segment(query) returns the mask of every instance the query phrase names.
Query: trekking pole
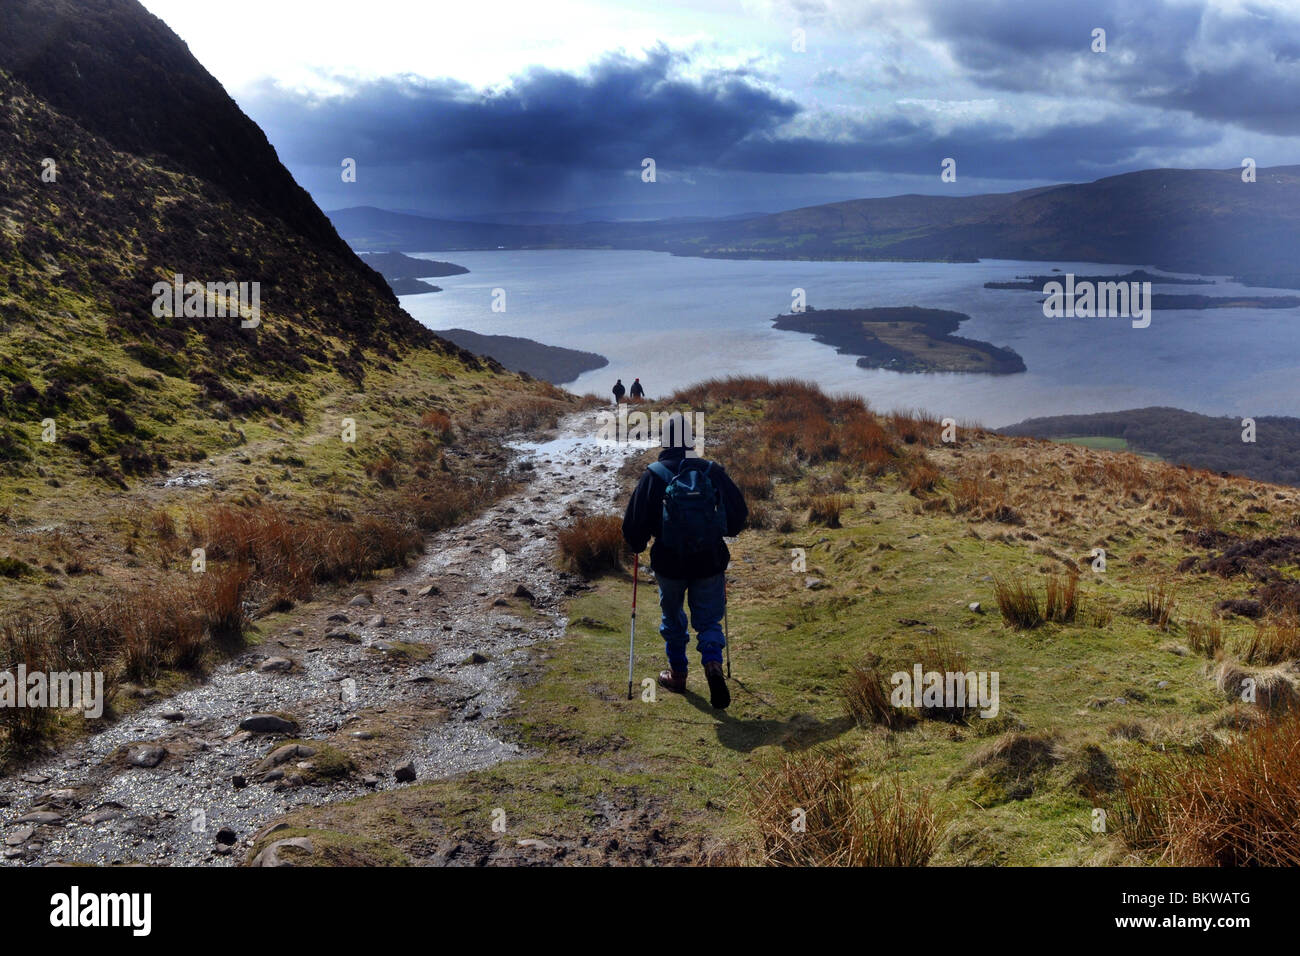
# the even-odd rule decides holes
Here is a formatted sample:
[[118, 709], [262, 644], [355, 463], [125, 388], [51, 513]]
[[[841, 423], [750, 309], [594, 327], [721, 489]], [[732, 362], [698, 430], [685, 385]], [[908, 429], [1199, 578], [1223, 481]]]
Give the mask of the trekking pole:
[[725, 571], [724, 572], [724, 647], [726, 658], [726, 675], [729, 680], [731, 678], [729, 630], [727, 620], [727, 581]]
[[632, 701], [633, 695], [634, 646], [636, 611], [637, 588], [639, 561], [639, 554], [634, 554], [633, 591], [629, 648], [628, 683], [627, 699]]

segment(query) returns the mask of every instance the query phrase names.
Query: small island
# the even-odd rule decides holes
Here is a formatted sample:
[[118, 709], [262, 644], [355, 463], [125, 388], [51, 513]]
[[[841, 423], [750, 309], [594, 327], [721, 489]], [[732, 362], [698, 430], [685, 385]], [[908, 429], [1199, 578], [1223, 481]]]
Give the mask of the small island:
[[1209, 296], [1185, 294], [1181, 295], [1167, 294], [1153, 294], [1151, 306], [1154, 310], [1200, 310], [1224, 308], [1285, 309], [1300, 307], [1300, 297], [1292, 296]]
[[[1216, 284], [1215, 280], [1199, 278], [1183, 278], [1156, 274], [1143, 270], [1135, 270], [1122, 274], [1098, 275], [1076, 275], [1074, 279], [1076, 284], [1087, 282], [1095, 284], [1106, 282], [1150, 282], [1154, 284], [1185, 285], [1209, 285]], [[1015, 281], [992, 281], [984, 283], [984, 288], [998, 290], [1042, 291], [1045, 284], [1049, 282], [1060, 282], [1065, 274], [1056, 269], [1053, 274], [1017, 276]]]
[[817, 342], [833, 346], [839, 353], [859, 356], [857, 363], [862, 368], [877, 368], [902, 372], [965, 372], [1001, 375], [1027, 371], [1023, 358], [1013, 350], [953, 335], [968, 315], [959, 312], [910, 306], [883, 308], [823, 310], [810, 308], [805, 312], [778, 316], [774, 321], [774, 328], [811, 334]]

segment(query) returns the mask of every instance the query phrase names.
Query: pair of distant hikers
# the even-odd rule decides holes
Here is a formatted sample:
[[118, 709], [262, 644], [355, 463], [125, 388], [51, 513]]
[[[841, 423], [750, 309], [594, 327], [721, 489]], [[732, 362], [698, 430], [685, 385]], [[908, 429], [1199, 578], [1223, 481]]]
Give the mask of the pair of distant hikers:
[[641, 554], [652, 536], [655, 541], [650, 553], [650, 567], [657, 581], [662, 618], [660, 628], [670, 668], [659, 674], [658, 683], [670, 691], [685, 693], [687, 680], [689, 632], [684, 602], [688, 603], [713, 707], [721, 709], [730, 705], [730, 694], [722, 668], [725, 639], [722, 624], [726, 608], [726, 571], [731, 557], [723, 537], [736, 537], [746, 526], [748, 511], [744, 497], [720, 464], [686, 454], [694, 445], [689, 419], [675, 412], [662, 423], [661, 452], [640, 479], [627, 506], [622, 527], [623, 536], [632, 553]]
[[[616, 382], [612, 390], [615, 405], [620, 404], [626, 391], [620, 377]], [[636, 378], [632, 384], [630, 394], [633, 399], [638, 401], [644, 398], [645, 392], [638, 378]]]

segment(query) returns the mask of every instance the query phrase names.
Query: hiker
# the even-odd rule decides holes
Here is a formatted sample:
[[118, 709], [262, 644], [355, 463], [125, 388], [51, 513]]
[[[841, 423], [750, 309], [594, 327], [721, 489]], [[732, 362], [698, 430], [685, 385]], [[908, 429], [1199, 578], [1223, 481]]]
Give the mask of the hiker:
[[643, 388], [640, 383], [639, 378], [635, 378], [630, 390], [630, 395], [633, 400], [639, 402], [644, 398], [645, 393]]
[[697, 644], [714, 708], [725, 709], [731, 701], [722, 666], [725, 639], [721, 625], [725, 610], [725, 572], [731, 557], [723, 538], [737, 535], [744, 529], [749, 511], [742, 494], [720, 464], [685, 454], [693, 443], [690, 422], [681, 413], [673, 413], [662, 423], [662, 449], [656, 462], [643, 474], [627, 506], [622, 528], [624, 538], [632, 552], [640, 555], [653, 535], [650, 564], [658, 585], [662, 620], [660, 627], [670, 668], [659, 673], [658, 684], [669, 690], [684, 694], [687, 683], [689, 630], [683, 601], [689, 601], [690, 621], [697, 633]]
[[614, 397], [614, 404], [616, 405], [621, 404], [625, 391], [621, 378], [616, 380], [616, 382], [612, 390]]

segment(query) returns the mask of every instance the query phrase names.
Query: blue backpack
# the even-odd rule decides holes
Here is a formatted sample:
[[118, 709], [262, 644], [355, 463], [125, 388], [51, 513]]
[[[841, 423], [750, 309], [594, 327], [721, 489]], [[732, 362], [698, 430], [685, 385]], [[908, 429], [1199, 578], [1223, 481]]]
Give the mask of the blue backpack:
[[683, 556], [714, 553], [721, 543], [726, 531], [726, 514], [720, 495], [709, 477], [713, 462], [706, 462], [704, 468], [685, 467], [691, 459], [683, 459], [675, 473], [662, 462], [653, 462], [648, 469], [666, 483], [663, 499], [662, 522], [658, 543], [668, 550]]

